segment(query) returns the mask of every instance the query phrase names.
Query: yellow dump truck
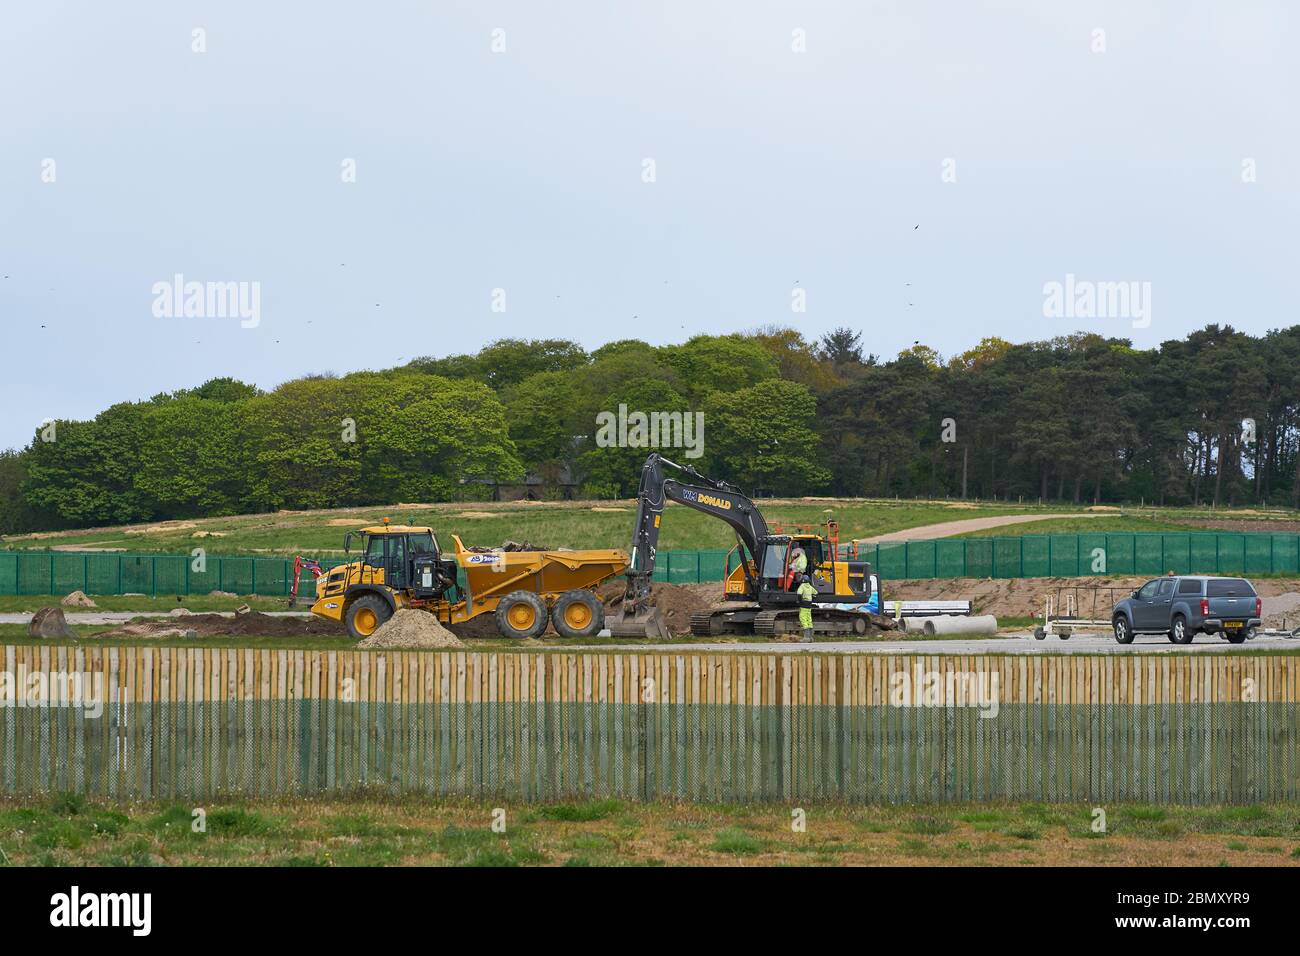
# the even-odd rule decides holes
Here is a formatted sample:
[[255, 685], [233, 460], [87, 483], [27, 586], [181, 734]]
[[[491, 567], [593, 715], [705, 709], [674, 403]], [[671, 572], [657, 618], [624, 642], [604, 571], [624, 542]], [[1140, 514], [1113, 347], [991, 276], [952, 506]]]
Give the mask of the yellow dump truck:
[[[312, 613], [344, 623], [357, 640], [371, 635], [399, 608], [417, 608], [433, 613], [442, 624], [458, 624], [491, 612], [502, 636], [524, 638], [540, 636], [551, 622], [562, 636], [586, 636], [595, 634], [604, 627], [604, 607], [592, 589], [627, 570], [628, 556], [620, 550], [564, 550], [520, 551], [466, 548], [458, 536], [451, 535], [452, 550], [443, 552], [431, 528], [385, 524], [361, 529], [361, 558], [318, 575]], [[345, 552], [350, 553], [354, 531], [345, 537]]]

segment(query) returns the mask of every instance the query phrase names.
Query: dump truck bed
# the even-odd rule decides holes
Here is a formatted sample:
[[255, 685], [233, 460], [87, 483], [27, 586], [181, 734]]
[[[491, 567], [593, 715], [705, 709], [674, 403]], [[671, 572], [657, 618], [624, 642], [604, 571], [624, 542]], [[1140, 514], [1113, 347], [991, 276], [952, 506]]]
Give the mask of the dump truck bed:
[[495, 610], [500, 599], [512, 592], [520, 590], [533, 591], [549, 602], [567, 590], [593, 589], [606, 581], [623, 573], [628, 567], [628, 554], [618, 549], [528, 551], [474, 550], [466, 549], [458, 536], [452, 535], [455, 556], [463, 577], [465, 599], [449, 608], [451, 623], [459, 623], [486, 612]]

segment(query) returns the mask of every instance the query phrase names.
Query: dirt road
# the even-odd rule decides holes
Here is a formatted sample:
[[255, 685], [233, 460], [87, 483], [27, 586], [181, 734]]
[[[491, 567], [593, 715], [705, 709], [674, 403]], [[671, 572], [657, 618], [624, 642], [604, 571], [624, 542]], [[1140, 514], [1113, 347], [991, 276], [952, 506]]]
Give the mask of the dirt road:
[[1113, 517], [1114, 513], [1069, 513], [1063, 514], [1008, 515], [965, 519], [911, 528], [872, 537], [857, 539], [858, 543], [873, 544], [883, 542], [911, 540], [928, 540], [954, 536], [1001, 526], [1063, 518], [1088, 518]]

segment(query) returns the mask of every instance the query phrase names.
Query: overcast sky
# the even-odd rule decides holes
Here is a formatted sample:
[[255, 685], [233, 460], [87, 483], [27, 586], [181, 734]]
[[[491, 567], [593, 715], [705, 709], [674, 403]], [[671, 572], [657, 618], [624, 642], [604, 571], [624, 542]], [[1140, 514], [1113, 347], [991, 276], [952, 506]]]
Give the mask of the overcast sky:
[[[589, 348], [626, 336], [661, 343], [772, 324], [797, 325], [811, 339], [840, 324], [862, 330], [869, 350], [890, 357], [919, 339], [947, 357], [992, 334], [1020, 342], [1087, 328], [1150, 347], [1214, 321], [1255, 333], [1295, 323], [1300, 272], [1296, 13], [1283, 2], [741, 2], [230, 2], [10, 2], [0, 12], [0, 316], [5, 338], [0, 447], [25, 445], [43, 418], [87, 418], [108, 405], [229, 375], [269, 388], [305, 373], [390, 367], [418, 355], [473, 351], [499, 337], [571, 337]], [[1149, 321], [1044, 317], [1044, 283], [1078, 280], [1150, 282]], [[154, 284], [184, 280], [259, 283], [259, 321], [156, 316]], [[806, 312], [793, 312], [794, 288], [806, 290]], [[505, 289], [505, 312], [493, 311], [493, 289]]]

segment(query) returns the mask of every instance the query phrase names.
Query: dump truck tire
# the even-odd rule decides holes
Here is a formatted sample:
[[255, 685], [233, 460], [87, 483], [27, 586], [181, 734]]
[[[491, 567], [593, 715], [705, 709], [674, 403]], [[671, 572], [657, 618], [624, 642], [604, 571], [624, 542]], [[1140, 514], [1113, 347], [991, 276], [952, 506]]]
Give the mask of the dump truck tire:
[[391, 610], [383, 599], [373, 594], [366, 594], [353, 601], [349, 606], [345, 616], [346, 625], [350, 634], [354, 640], [362, 640], [371, 636], [391, 617]]
[[517, 591], [509, 594], [499, 602], [495, 615], [500, 633], [505, 637], [522, 639], [539, 637], [545, 630], [548, 623], [548, 614], [546, 604], [539, 595], [529, 591]]
[[604, 606], [592, 591], [581, 589], [575, 589], [563, 593], [554, 604], [551, 614], [555, 630], [563, 637], [579, 637], [596, 635], [604, 626]]

